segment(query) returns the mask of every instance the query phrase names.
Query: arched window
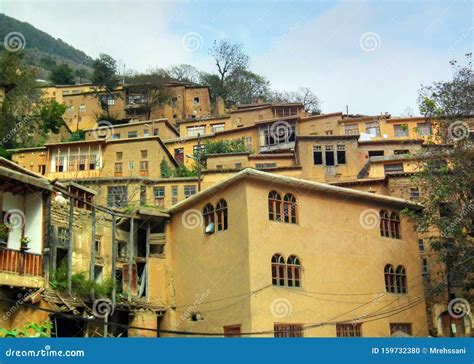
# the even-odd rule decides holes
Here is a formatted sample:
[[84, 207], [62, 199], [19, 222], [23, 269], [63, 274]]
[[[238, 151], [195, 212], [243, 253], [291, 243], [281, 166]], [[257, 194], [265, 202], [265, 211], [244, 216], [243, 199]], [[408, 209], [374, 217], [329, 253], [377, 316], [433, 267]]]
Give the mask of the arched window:
[[392, 213], [390, 216], [390, 234], [391, 238], [400, 239], [400, 220], [399, 216], [396, 212], [392, 212]]
[[297, 222], [297, 202], [295, 197], [291, 194], [288, 193], [284, 195], [283, 209], [284, 215], [284, 222], [296, 224]]
[[396, 272], [396, 292], [399, 293], [407, 293], [407, 285], [406, 272], [404, 267], [400, 265], [400, 266], [397, 267]]
[[389, 217], [388, 213], [384, 210], [381, 210], [380, 213], [380, 232], [381, 236], [385, 237], [389, 237], [390, 235], [390, 224]]
[[279, 254], [274, 254], [271, 261], [272, 265], [272, 285], [277, 286], [285, 286], [285, 259]]
[[395, 293], [396, 291], [395, 277], [395, 273], [392, 265], [388, 264], [387, 264], [384, 269], [385, 287], [385, 291], [391, 293]]
[[222, 199], [217, 203], [216, 207], [217, 223], [217, 229], [218, 231], [227, 230], [228, 226], [228, 222], [227, 205], [226, 200]]
[[268, 196], [268, 197], [269, 219], [275, 221], [280, 222], [281, 220], [281, 209], [282, 201], [281, 197], [279, 193], [275, 191], [271, 191]]
[[301, 287], [301, 264], [299, 258], [296, 256], [292, 255], [288, 258], [287, 263], [287, 286], [290, 287]]
[[203, 215], [205, 228], [206, 227], [211, 223], [213, 223], [215, 222], [214, 213], [214, 208], [212, 204], [208, 203], [209, 204], [206, 204], [203, 210]]

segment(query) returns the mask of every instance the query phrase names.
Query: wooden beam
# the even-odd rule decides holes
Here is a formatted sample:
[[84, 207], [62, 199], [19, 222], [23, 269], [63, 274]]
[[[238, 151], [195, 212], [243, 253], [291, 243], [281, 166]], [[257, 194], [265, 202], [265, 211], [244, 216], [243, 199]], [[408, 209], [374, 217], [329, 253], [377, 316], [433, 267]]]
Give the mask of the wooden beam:
[[69, 295], [72, 295], [72, 264], [73, 242], [73, 232], [74, 210], [74, 198], [70, 197], [69, 201], [70, 203], [69, 216], [68, 239], [68, 248], [67, 265], [68, 263], [67, 270], [67, 290]]
[[134, 242], [135, 232], [134, 219], [133, 216], [130, 220], [129, 244], [128, 249], [128, 301], [131, 302], [132, 285], [133, 263]]
[[96, 211], [94, 207], [92, 207], [91, 210], [91, 223], [92, 227], [91, 240], [90, 263], [89, 280], [92, 281], [94, 280], [95, 264], [95, 250], [96, 228]]

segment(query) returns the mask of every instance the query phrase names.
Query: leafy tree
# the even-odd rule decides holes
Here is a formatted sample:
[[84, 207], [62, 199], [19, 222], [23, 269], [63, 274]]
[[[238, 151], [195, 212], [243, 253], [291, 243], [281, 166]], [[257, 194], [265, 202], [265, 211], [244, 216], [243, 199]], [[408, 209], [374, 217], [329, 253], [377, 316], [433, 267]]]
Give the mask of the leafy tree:
[[164, 159], [161, 160], [160, 165], [161, 178], [170, 178], [174, 176], [175, 176], [174, 170], [173, 169], [168, 162]]
[[270, 83], [266, 78], [251, 71], [244, 69], [237, 69], [228, 77], [225, 84], [227, 99], [226, 101], [230, 104], [241, 104], [252, 103], [256, 98], [266, 99], [270, 91]]
[[165, 104], [170, 102], [172, 96], [172, 92], [166, 83], [170, 80], [166, 75], [158, 71], [153, 71], [149, 73], [143, 73], [137, 74], [127, 77], [127, 82], [132, 84], [128, 89], [133, 93], [138, 93], [143, 95], [144, 97], [141, 102], [141, 107], [147, 114], [147, 121], [151, 118], [152, 111], [156, 108], [163, 107]]
[[218, 75], [208, 73], [204, 72], [201, 72], [200, 77], [200, 83], [209, 87], [211, 97], [211, 101], [214, 105], [218, 96], [222, 96], [225, 94], [224, 89], [224, 85], [222, 84]]
[[19, 329], [15, 328], [9, 329], [0, 328], [0, 337], [7, 338], [19, 338], [28, 337], [43, 338], [50, 337], [50, 333], [53, 326], [51, 321], [36, 323], [27, 323], [23, 328]]
[[419, 110], [435, 124], [433, 141], [441, 141], [441, 144], [431, 143], [415, 156], [419, 159], [419, 173], [412, 179], [422, 192], [421, 203], [425, 206], [423, 214], [410, 214], [419, 231], [428, 237], [429, 245], [445, 268], [441, 275], [441, 288], [446, 288], [449, 296], [454, 286], [461, 287], [468, 293], [474, 286], [472, 275], [474, 268], [474, 148], [472, 140], [469, 136], [468, 120], [474, 115], [473, 105], [474, 77], [472, 70], [471, 54], [467, 58], [467, 64], [461, 66], [455, 61], [451, 62], [454, 68], [454, 75], [451, 81], [438, 82], [422, 87], [419, 94]]
[[169, 76], [171, 78], [178, 81], [185, 82], [194, 83], [198, 83], [200, 79], [200, 73], [198, 69], [193, 66], [185, 64], [182, 64], [170, 67], [166, 72]]
[[50, 73], [50, 80], [53, 84], [58, 85], [73, 85], [75, 82], [74, 72], [72, 68], [66, 63], [62, 63], [52, 67]]
[[84, 69], [83, 68], [79, 68], [74, 71], [74, 75], [79, 79], [79, 83], [83, 83], [84, 81], [85, 78], [86, 80], [89, 76], [88, 72]]
[[42, 57], [40, 61], [40, 66], [41, 66], [47, 70], [51, 71], [56, 64], [56, 62], [51, 56], [47, 55], [43, 57]]
[[101, 107], [106, 114], [107, 119], [111, 119], [110, 107], [107, 99], [110, 97], [115, 97], [113, 92], [119, 84], [119, 80], [117, 76], [117, 64], [115, 59], [108, 55], [104, 54], [100, 54], [99, 58], [95, 59], [93, 65], [93, 69], [92, 82], [95, 86], [95, 93]]
[[247, 148], [244, 137], [240, 139], [232, 140], [216, 140], [218, 141], [206, 140], [204, 143], [204, 155], [213, 154], [222, 154], [242, 152], [251, 152]]
[[59, 104], [56, 100], [52, 99], [48, 100], [43, 100], [38, 104], [39, 108], [37, 109], [35, 117], [38, 119], [41, 130], [44, 135], [50, 132], [57, 134], [59, 133], [61, 127], [64, 123], [62, 116], [66, 111], [67, 107], [63, 104]]
[[85, 140], [85, 132], [82, 130], [76, 130], [78, 131], [71, 132], [67, 140], [69, 142], [77, 141], [81, 141]]

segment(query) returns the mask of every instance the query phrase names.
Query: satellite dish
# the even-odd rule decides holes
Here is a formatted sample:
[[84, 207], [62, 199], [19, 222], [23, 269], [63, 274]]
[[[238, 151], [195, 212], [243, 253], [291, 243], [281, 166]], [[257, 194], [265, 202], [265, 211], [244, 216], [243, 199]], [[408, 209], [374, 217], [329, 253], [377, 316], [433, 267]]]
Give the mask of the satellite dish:
[[206, 234], [210, 234], [214, 233], [215, 229], [215, 227], [214, 223], [211, 222], [210, 224], [206, 226], [205, 231]]

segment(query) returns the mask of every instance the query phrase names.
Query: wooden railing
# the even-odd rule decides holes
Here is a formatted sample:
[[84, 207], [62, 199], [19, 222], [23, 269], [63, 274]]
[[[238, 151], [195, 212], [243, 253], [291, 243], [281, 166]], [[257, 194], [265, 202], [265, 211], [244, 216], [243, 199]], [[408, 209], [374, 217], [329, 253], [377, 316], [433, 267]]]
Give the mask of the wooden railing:
[[0, 252], [0, 271], [16, 273], [26, 275], [41, 276], [42, 274], [43, 257], [40, 255], [23, 252], [15, 250], [6, 249], [2, 249]]

